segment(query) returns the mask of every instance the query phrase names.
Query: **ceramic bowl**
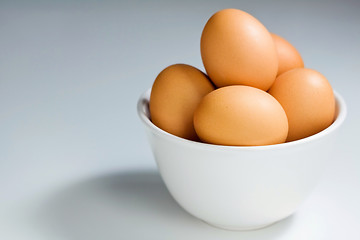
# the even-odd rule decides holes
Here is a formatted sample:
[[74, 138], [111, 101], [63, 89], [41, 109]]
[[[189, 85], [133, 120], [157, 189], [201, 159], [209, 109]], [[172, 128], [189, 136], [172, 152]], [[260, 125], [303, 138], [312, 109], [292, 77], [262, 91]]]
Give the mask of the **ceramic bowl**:
[[294, 213], [299, 206], [309, 195], [316, 185], [335, 148], [336, 133], [345, 120], [346, 114], [346, 105], [341, 96], [335, 92], [336, 104], [336, 120], [326, 129], [312, 136], [296, 141], [273, 145], [247, 147], [214, 145], [187, 140], [168, 133], [155, 126], [150, 119], [148, 104], [150, 93], [150, 89], [139, 98], [137, 108], [139, 117], [144, 125], [158, 168], [164, 182], [170, 193], [180, 206], [192, 215], [210, 224], [221, 228], [233, 230], [246, 230], [262, 228], [285, 218]]

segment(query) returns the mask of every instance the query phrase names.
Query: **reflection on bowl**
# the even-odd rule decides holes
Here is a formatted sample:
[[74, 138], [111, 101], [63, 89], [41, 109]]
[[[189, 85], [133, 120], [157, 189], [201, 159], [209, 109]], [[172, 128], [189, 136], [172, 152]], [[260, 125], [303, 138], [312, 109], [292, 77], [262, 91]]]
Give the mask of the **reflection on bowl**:
[[261, 228], [285, 218], [295, 212], [298, 207], [308, 196], [316, 185], [334, 149], [334, 143], [337, 131], [344, 121], [346, 116], [346, 105], [341, 96], [335, 92], [336, 104], [336, 118], [333, 124], [326, 129], [312, 136], [292, 142], [273, 145], [248, 147], [212, 145], [183, 139], [168, 133], [155, 126], [150, 120], [148, 105], [150, 93], [150, 89], [139, 98], [137, 107], [139, 116], [145, 126], [146, 133], [161, 175], [169, 191], [177, 202], [187, 211], [194, 216], [207, 222], [212, 225], [226, 229], [237, 230], [247, 230]]

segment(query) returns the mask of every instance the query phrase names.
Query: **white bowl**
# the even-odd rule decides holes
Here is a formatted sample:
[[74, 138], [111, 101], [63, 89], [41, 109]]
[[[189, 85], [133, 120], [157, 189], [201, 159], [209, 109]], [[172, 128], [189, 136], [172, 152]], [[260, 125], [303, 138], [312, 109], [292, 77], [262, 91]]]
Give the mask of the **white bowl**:
[[346, 104], [339, 94], [335, 92], [336, 104], [336, 119], [333, 124], [321, 132], [301, 140], [275, 145], [246, 147], [213, 145], [187, 140], [168, 133], [155, 126], [150, 119], [148, 106], [150, 93], [150, 89], [140, 96], [137, 107], [139, 116], [145, 126], [146, 132], [159, 170], [163, 180], [169, 191], [176, 201], [188, 212], [194, 216], [210, 224], [221, 228], [235, 230], [247, 230], [261, 228], [285, 218], [292, 214], [312, 191], [319, 179], [335, 147], [334, 142], [338, 128], [343, 124], [346, 116]]

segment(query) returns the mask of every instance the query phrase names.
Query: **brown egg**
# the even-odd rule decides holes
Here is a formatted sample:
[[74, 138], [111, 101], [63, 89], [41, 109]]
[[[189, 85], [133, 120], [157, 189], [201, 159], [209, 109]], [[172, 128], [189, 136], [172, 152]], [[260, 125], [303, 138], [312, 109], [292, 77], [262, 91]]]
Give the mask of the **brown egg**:
[[202, 141], [214, 144], [236, 146], [256, 146], [283, 143], [286, 139], [288, 132], [288, 121], [285, 113], [279, 102], [268, 93], [254, 87], [236, 85], [220, 88], [212, 92], [205, 96], [194, 113], [194, 124], [196, 132]]
[[193, 124], [193, 113], [203, 97], [210, 92], [214, 90], [214, 86], [205, 74], [201, 71], [191, 66], [183, 64], [175, 64], [164, 69], [157, 77], [153, 85], [150, 98], [149, 106], [151, 119], [154, 124], [165, 131], [166, 131], [177, 136], [191, 140], [198, 140]]
[[277, 74], [278, 76], [283, 73], [292, 69], [297, 68], [303, 68], [304, 64], [302, 58], [300, 54], [293, 45], [291, 45], [288, 41], [281, 37], [273, 33], [271, 33], [271, 35], [274, 41], [276, 47], [278, 59], [278, 70]]
[[270, 34], [266, 28], [255, 18], [249, 14], [243, 11], [235, 9], [225, 9], [214, 14], [207, 22], [203, 30], [201, 38], [201, 54], [204, 66], [208, 75], [217, 87], [221, 87], [231, 85], [246, 85], [258, 88], [264, 90], [268, 90], [274, 81], [276, 77], [278, 66], [277, 55], [274, 43]]
[[314, 70], [303, 68], [297, 68], [286, 72], [280, 75], [268, 92], [277, 99], [283, 107], [287, 115], [289, 123], [289, 131], [287, 141], [293, 141], [310, 136], [319, 132], [331, 125], [334, 119], [335, 111], [335, 102], [332, 87], [324, 76], [318, 72]]

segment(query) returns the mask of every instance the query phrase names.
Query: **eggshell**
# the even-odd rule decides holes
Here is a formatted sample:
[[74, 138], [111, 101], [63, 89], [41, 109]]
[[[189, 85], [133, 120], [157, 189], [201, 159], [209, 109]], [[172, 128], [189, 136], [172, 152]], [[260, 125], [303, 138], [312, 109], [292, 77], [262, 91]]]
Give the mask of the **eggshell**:
[[297, 68], [303, 68], [304, 64], [302, 58], [300, 54], [293, 45], [283, 38], [273, 33], [271, 33], [271, 35], [275, 44], [277, 52], [278, 60], [278, 70], [277, 74], [278, 76], [283, 73], [292, 69]]
[[278, 101], [269, 94], [259, 89], [247, 86], [234, 85], [220, 88], [212, 92], [205, 96], [194, 113], [194, 124], [196, 132], [202, 141], [214, 144], [236, 146], [255, 146], [282, 143], [286, 140], [288, 129], [288, 121], [285, 113]]
[[269, 92], [273, 96], [278, 100], [284, 109], [287, 115], [289, 123], [289, 131], [287, 141], [293, 141], [310, 136], [319, 132], [331, 125], [334, 119], [335, 111], [335, 101], [332, 88], [327, 79], [320, 73], [312, 69], [300, 68], [296, 68], [280, 75], [275, 81]]
[[160, 128], [168, 132], [177, 136], [191, 140], [198, 140], [193, 124], [193, 113], [203, 97], [215, 88], [206, 75], [201, 71], [191, 66], [183, 64], [175, 64], [164, 69], [157, 77], [152, 87], [149, 105], [151, 119], [154, 124]]
[[255, 87], [264, 90], [268, 90], [276, 78], [278, 66], [277, 55], [273, 40], [267, 29], [255, 18], [249, 14], [243, 11], [235, 9], [224, 9], [214, 14], [207, 22], [203, 30], [201, 38], [201, 54], [204, 66], [208, 75], [217, 87], [221, 87], [231, 85], [246, 85]]

